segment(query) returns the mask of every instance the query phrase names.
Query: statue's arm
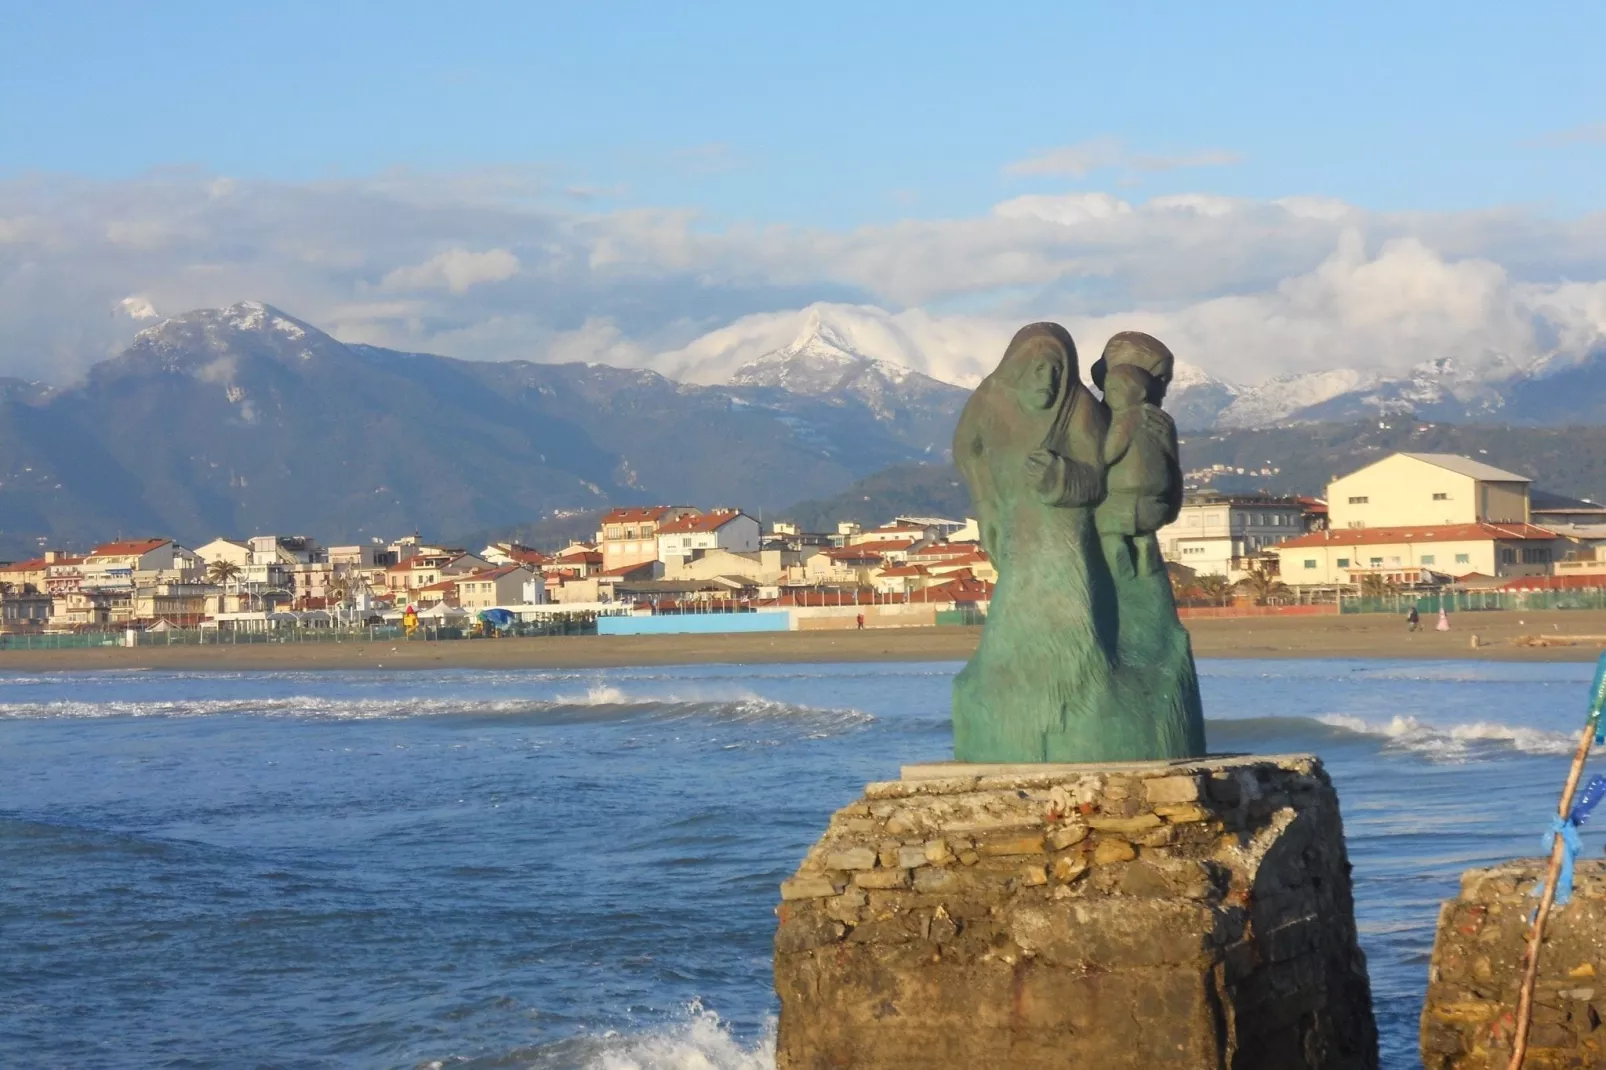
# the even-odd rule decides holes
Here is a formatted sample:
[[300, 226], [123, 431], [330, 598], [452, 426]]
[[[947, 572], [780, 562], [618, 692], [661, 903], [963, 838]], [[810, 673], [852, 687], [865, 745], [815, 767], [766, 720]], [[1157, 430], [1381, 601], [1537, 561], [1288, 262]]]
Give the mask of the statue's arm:
[[1123, 458], [1131, 447], [1134, 435], [1134, 426], [1139, 422], [1128, 416], [1121, 418], [1112, 418], [1108, 434], [1104, 442], [1104, 460], [1106, 468], [1115, 464]]
[[1039, 450], [1028, 461], [1045, 469], [1039, 484], [1040, 495], [1047, 504], [1071, 508], [1094, 506], [1103, 500], [1105, 493], [1104, 441], [1109, 429], [1109, 418], [1102, 404], [1084, 389], [1075, 400], [1063, 443], [1054, 451]]
[[1144, 430], [1161, 448], [1161, 457], [1152, 462], [1157, 470], [1147, 474], [1153, 495], [1166, 505], [1162, 526], [1175, 520], [1180, 510], [1183, 497], [1183, 483], [1180, 461], [1178, 434], [1174, 420], [1158, 406], [1146, 405], [1144, 409]]

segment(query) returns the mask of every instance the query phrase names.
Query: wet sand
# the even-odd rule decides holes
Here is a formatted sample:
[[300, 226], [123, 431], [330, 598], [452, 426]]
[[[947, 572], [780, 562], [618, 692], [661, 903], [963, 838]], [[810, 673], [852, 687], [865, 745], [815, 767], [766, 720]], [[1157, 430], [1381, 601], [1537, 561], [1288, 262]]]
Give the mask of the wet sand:
[[[284, 643], [197, 647], [191, 646], [0, 651], [0, 672], [147, 668], [226, 671], [304, 669], [580, 668], [707, 663], [763, 663], [967, 660], [980, 634], [980, 628], [946, 627], [687, 636], [575, 637], [429, 642]], [[1454, 616], [1449, 633], [1433, 631], [1434, 618], [1424, 618], [1424, 631], [1409, 634], [1401, 617], [1379, 614], [1322, 617], [1213, 619], [1189, 621], [1196, 653], [1200, 658], [1366, 658], [1594, 661], [1603, 647], [1594, 639], [1571, 646], [1530, 647], [1515, 642], [1522, 635], [1606, 637], [1606, 611], [1471, 612]], [[1471, 635], [1478, 634], [1482, 645], [1473, 649]]]

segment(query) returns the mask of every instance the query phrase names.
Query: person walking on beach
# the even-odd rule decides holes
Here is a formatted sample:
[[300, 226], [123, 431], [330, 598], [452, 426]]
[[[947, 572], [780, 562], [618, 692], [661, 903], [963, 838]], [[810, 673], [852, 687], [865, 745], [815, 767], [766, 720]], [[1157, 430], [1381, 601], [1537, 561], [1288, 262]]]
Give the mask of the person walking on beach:
[[1414, 604], [1408, 612], [1407, 617], [1408, 631], [1414, 632], [1419, 630], [1420, 620], [1419, 613], [1417, 608]]
[[862, 613], [858, 613], [856, 617], [857, 630], [863, 630], [865, 627], [865, 615]]

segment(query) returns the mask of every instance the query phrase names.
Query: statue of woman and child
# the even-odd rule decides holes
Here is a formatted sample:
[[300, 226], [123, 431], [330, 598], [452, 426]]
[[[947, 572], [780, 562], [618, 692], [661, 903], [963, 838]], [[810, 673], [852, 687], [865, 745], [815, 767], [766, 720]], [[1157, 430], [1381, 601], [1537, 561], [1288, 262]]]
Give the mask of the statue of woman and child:
[[1178, 620], [1170, 582], [1154, 532], [1177, 517], [1182, 495], [1176, 427], [1160, 406], [1173, 373], [1173, 354], [1147, 334], [1126, 331], [1111, 338], [1090, 374], [1102, 400], [1082, 384], [1073, 340], [1059, 324], [1037, 322], [1018, 331], [998, 367], [979, 385], [960, 418], [953, 451], [977, 512], [982, 541], [999, 574], [980, 646], [954, 684], [955, 757], [972, 762], [1097, 762], [1197, 757], [1205, 752], [1203, 720], [1189, 636]]

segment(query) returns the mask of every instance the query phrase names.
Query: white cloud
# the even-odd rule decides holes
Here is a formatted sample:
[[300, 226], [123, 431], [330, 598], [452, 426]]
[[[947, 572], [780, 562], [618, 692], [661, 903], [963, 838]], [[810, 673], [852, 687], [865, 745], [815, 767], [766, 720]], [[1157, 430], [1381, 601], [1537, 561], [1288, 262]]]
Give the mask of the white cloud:
[[1135, 153], [1119, 138], [1099, 137], [1046, 150], [1005, 165], [1004, 174], [1020, 177], [1051, 176], [1082, 178], [1100, 170], [1117, 169], [1140, 172], [1158, 172], [1202, 167], [1229, 166], [1242, 161], [1240, 155], [1226, 150], [1208, 149], [1165, 155]]
[[122, 299], [118, 303], [119, 309], [131, 319], [137, 320], [156, 319], [159, 315], [152, 303], [145, 297], [138, 295], [132, 295]]
[[1147, 199], [1095, 191], [1013, 197], [974, 215], [838, 229], [740, 224], [719, 227], [685, 209], [580, 210], [559, 188], [546, 201], [529, 175], [496, 173], [485, 176], [386, 176], [380, 180], [287, 184], [238, 179], [223, 194], [209, 175], [171, 175], [121, 184], [77, 180], [0, 182], [0, 375], [65, 379], [127, 346], [145, 308], [165, 314], [260, 299], [348, 340], [478, 359], [603, 360], [707, 379], [792, 339], [811, 305], [829, 310], [865, 348], [955, 382], [970, 382], [991, 366], [1016, 325], [1039, 318], [1061, 319], [1091, 352], [1115, 329], [1152, 329], [1186, 359], [1237, 381], [1344, 366], [1395, 371], [1429, 358], [1571, 359], [1599, 345], [1606, 316], [1606, 214], [1563, 220], [1508, 207], [1473, 212], [1382, 214], [1328, 198], [1288, 197], [1275, 202], [1185, 193]]
[[479, 283], [507, 280], [517, 274], [520, 266], [517, 257], [505, 249], [493, 249], [483, 252], [473, 252], [459, 247], [437, 254], [421, 264], [395, 269], [383, 277], [382, 286], [388, 289], [444, 289], [459, 295]]

